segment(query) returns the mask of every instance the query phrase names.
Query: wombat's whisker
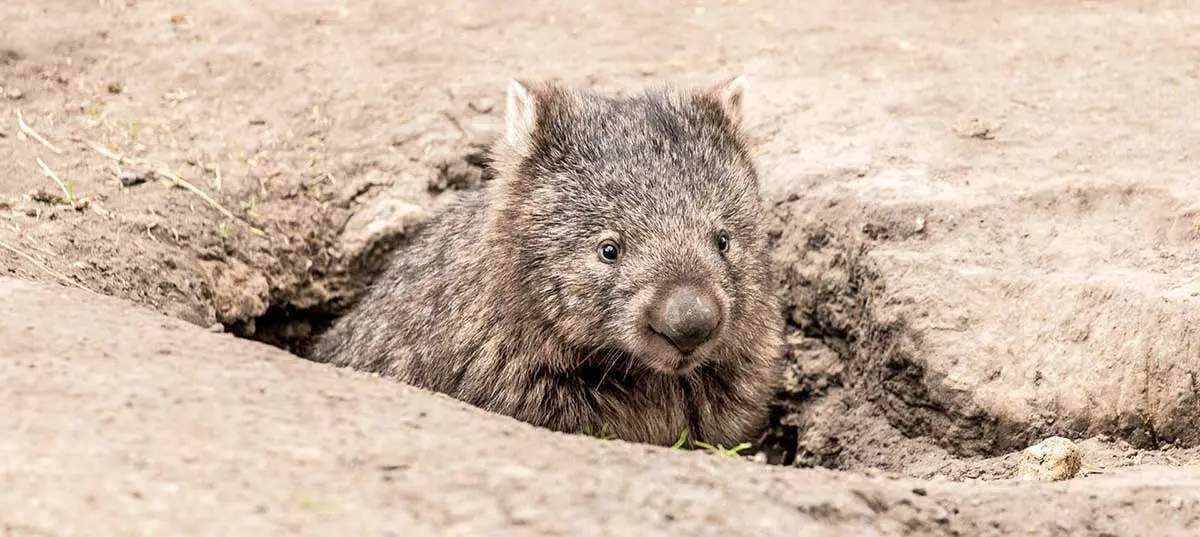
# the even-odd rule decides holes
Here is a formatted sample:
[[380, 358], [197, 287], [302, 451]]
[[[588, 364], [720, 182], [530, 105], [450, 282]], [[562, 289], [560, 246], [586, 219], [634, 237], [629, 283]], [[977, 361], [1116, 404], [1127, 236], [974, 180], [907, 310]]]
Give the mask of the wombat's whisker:
[[[617, 353], [610, 351], [606, 351], [605, 354], [609, 357], [608, 361], [608, 365], [599, 380], [595, 388], [597, 391], [601, 388], [609, 373], [616, 364], [620, 357]], [[593, 355], [599, 352], [599, 350], [593, 352]]]

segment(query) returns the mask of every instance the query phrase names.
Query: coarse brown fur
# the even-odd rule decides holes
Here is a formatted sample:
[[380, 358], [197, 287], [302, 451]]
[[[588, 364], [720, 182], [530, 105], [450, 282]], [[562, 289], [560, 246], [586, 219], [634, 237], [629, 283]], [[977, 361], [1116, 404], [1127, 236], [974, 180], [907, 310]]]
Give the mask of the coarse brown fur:
[[[509, 87], [506, 134], [493, 150], [497, 178], [481, 190], [470, 193], [422, 227], [358, 303], [317, 342], [313, 359], [379, 373], [547, 428], [571, 433], [604, 430], [624, 440], [670, 445], [686, 428], [691, 438], [730, 446], [745, 440], [761, 426], [777, 374], [784, 325], [775, 298], [764, 231], [758, 177], [741, 125], [742, 78], [702, 90], [653, 89], [620, 98], [551, 84], [529, 85], [513, 81]], [[682, 353], [647, 326], [647, 312], [671, 287], [686, 283], [711, 292], [723, 318], [710, 339], [692, 353]], [[618, 262], [607, 261], [596, 253], [605, 240], [620, 246]], [[730, 239], [724, 253], [714, 243], [721, 231]]]

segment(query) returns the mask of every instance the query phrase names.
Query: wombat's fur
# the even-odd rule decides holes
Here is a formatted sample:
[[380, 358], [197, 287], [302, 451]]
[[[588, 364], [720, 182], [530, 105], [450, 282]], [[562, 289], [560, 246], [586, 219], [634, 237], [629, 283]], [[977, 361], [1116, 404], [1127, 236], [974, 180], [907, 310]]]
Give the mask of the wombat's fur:
[[704, 90], [655, 89], [622, 98], [547, 84], [509, 83], [505, 135], [493, 150], [496, 178], [425, 224], [354, 308], [321, 337], [314, 350], [315, 360], [376, 372], [541, 426], [570, 433], [604, 430], [626, 440], [671, 445], [686, 428], [693, 439], [733, 446], [762, 426], [781, 351], [783, 320], [776, 302], [762, 223], [758, 177], [740, 124], [744, 80], [740, 77]]

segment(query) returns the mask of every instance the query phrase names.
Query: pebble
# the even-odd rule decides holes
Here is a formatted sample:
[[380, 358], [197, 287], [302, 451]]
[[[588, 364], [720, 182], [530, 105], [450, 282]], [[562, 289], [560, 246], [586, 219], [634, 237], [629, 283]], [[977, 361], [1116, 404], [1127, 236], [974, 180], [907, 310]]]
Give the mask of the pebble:
[[1035, 445], [1029, 447], [1022, 451], [1017, 467], [1017, 476], [1024, 481], [1060, 481], [1074, 478], [1079, 474], [1082, 464], [1082, 451], [1077, 444], [1066, 438], [1055, 436], [1050, 437]]
[[130, 187], [142, 184], [146, 182], [150, 179], [150, 173], [144, 173], [132, 171], [125, 171], [120, 174], [119, 178], [120, 182], [123, 187]]

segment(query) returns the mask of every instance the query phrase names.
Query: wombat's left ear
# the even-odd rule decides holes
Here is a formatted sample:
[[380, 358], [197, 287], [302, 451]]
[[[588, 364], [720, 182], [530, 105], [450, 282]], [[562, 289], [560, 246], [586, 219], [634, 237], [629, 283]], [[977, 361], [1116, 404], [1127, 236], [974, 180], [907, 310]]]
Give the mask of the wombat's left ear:
[[733, 77], [713, 86], [708, 89], [707, 94], [717, 102], [734, 125], [741, 125], [743, 118], [743, 103], [748, 84], [747, 76], [743, 74]]

